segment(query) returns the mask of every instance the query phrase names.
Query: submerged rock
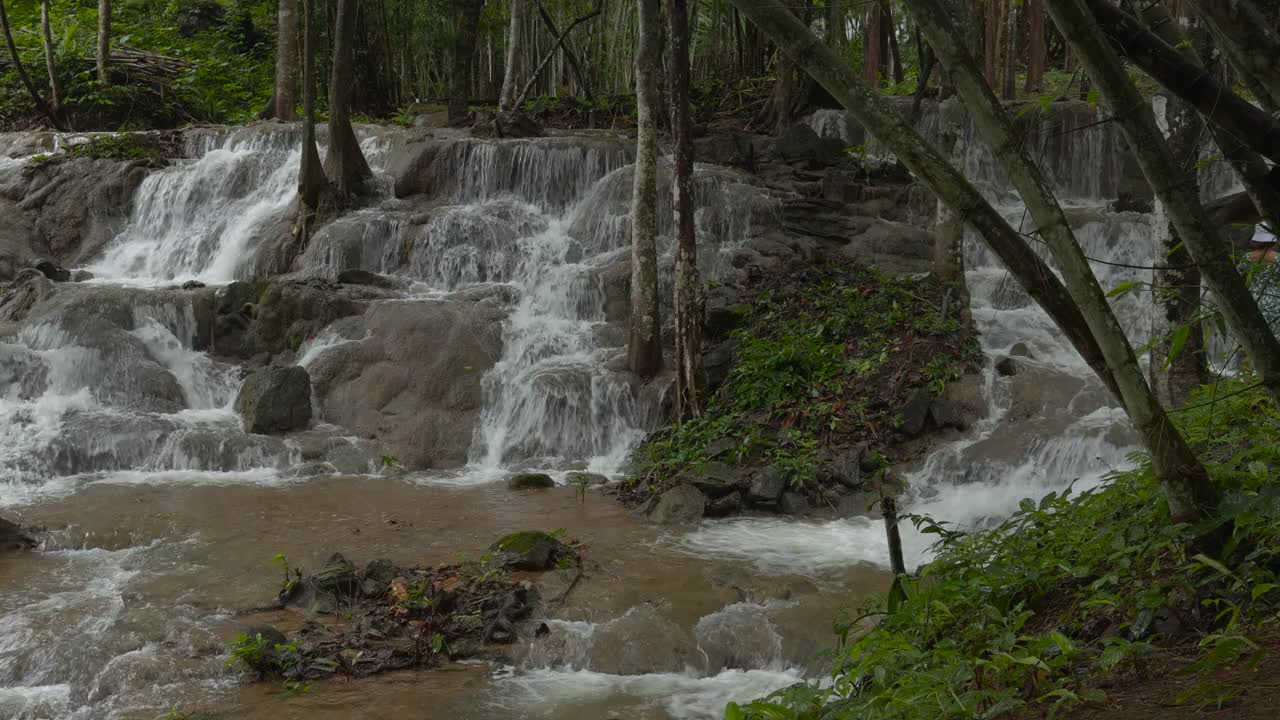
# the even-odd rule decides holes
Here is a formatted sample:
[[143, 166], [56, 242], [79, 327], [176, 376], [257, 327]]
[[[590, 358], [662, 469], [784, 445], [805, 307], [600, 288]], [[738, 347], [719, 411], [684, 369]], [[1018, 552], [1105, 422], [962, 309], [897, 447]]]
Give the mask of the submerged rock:
[[25, 550], [35, 547], [36, 543], [21, 527], [0, 517], [0, 552], [11, 552]]
[[235, 410], [242, 417], [246, 432], [260, 434], [283, 433], [306, 428], [311, 419], [310, 379], [306, 369], [299, 366], [270, 366], [253, 372], [242, 384], [235, 402]]
[[508, 535], [500, 539], [489, 548], [489, 553], [500, 566], [513, 569], [535, 571], [546, 570], [554, 567], [557, 559], [570, 553], [569, 548], [545, 532], [537, 531], [523, 531]]
[[1017, 374], [1019, 367], [1018, 361], [1009, 356], [1001, 356], [995, 363], [994, 367], [999, 375], [1007, 377]]
[[697, 525], [704, 513], [707, 501], [703, 493], [691, 485], [681, 484], [664, 492], [646, 512], [647, 518], [662, 525], [677, 526]]
[[508, 488], [517, 490], [540, 489], [555, 488], [555, 482], [550, 476], [543, 473], [517, 473], [509, 477], [507, 481]]

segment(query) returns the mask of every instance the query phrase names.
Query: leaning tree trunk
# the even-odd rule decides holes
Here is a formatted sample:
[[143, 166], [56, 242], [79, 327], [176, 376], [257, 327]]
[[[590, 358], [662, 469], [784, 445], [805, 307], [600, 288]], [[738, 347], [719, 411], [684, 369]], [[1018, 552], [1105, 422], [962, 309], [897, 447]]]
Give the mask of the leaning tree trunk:
[[832, 94], [869, 133], [883, 143], [918, 177], [924, 182], [979, 234], [1023, 288], [1048, 314], [1073, 346], [1113, 393], [1118, 393], [1113, 376], [1077, 305], [1073, 302], [1055, 273], [1025, 244], [1019, 235], [946, 158], [912, 128], [904, 123], [893, 105], [861, 83], [842, 58], [831, 52], [796, 18], [783, 7], [768, 0], [731, 0], [734, 6], [788, 52], [800, 66]]
[[110, 58], [110, 49], [112, 6], [112, 0], [98, 0], [98, 25], [96, 55], [96, 69], [98, 82], [105, 84], [109, 82], [107, 68]]
[[477, 31], [484, 0], [460, 0], [461, 8], [460, 20], [455, 43], [452, 70], [450, 95], [447, 116], [449, 125], [455, 127], [465, 124], [468, 119], [468, 100], [470, 96], [472, 83], [472, 67], [475, 50]]
[[[965, 222], [941, 197], [936, 202], [934, 255], [931, 277], [952, 291], [959, 305], [966, 313], [971, 304], [964, 274], [963, 245]], [[962, 104], [956, 98], [938, 102], [939, 151], [956, 167], [963, 167], [967, 149], [965, 138], [968, 116]]]
[[1239, 73], [1250, 81], [1251, 85], [1261, 90], [1262, 96], [1258, 98], [1265, 109], [1274, 112], [1280, 105], [1280, 74], [1276, 70], [1276, 64], [1280, 59], [1280, 36], [1251, 0], [1192, 0], [1192, 5], [1197, 15], [1215, 35], [1224, 54]]
[[[561, 32], [555, 33], [555, 40], [530, 75], [520, 92], [510, 104], [514, 107], [519, 107], [532, 90], [541, 74], [554, 56], [557, 51], [563, 49], [567, 58], [575, 58], [567, 43], [567, 37], [578, 25], [597, 16], [602, 12], [604, 4], [602, 0], [598, 0], [593, 10], [575, 19]], [[550, 28], [555, 28], [554, 23], [539, 3], [539, 11]], [[576, 68], [576, 59], [571, 59], [571, 65]], [[585, 84], [578, 72], [579, 81]], [[589, 87], [586, 94], [590, 96]]]
[[56, 116], [61, 112], [62, 96], [62, 90], [61, 83], [56, 70], [55, 51], [52, 35], [50, 17], [50, 0], [41, 0], [41, 18], [42, 40], [47, 72], [50, 84], [50, 90], [49, 107], [50, 113]]
[[[541, 2], [537, 2], [537, 8], [544, 25], [554, 37], [563, 38], [556, 43], [561, 49], [579, 85], [582, 94], [591, 105], [595, 102], [590, 83], [586, 75], [583, 71], [578, 57], [569, 44], [567, 37], [573, 26], [585, 20], [576, 20], [562, 34], [558, 29], [553, 19]], [[604, 0], [598, 0], [595, 9], [588, 17], [593, 17], [600, 14], [604, 5]]]
[[300, 204], [294, 233], [300, 247], [305, 248], [310, 238], [310, 233], [323, 208], [331, 204], [331, 190], [321, 164], [315, 137], [315, 95], [316, 85], [315, 70], [316, 24], [311, 5], [312, 0], [302, 0], [305, 26], [303, 44], [303, 69], [302, 78], [303, 100], [303, 133], [298, 184], [298, 189]]
[[297, 104], [296, 87], [298, 72], [298, 0], [279, 0], [275, 78], [275, 85], [273, 97], [273, 116], [282, 121], [291, 121], [297, 118], [296, 108]]
[[337, 0], [334, 33], [334, 48], [329, 93], [329, 147], [325, 162], [325, 172], [331, 180], [340, 201], [348, 204], [355, 196], [364, 194], [372, 174], [352, 127], [350, 117], [354, 89], [353, 68], [354, 11], [356, 0]]
[[1111, 308], [1047, 180], [1032, 161], [1011, 118], [985, 80], [977, 64], [958, 40], [961, 35], [948, 16], [940, 0], [908, 0], [920, 27], [950, 73], [976, 127], [1007, 172], [1061, 270], [1064, 283], [1079, 308], [1115, 380], [1119, 400], [1143, 438], [1162, 484], [1175, 522], [1204, 520], [1217, 507], [1219, 496], [1206, 471], [1155, 399], [1135, 354]]
[[26, 88], [31, 97], [36, 110], [42, 114], [57, 129], [64, 130], [65, 128], [41, 97], [21, 61], [13, 36], [3, 0], [0, 0], [0, 28], [3, 32], [6, 44], [9, 50], [13, 64], [17, 71], [21, 81]]
[[524, 22], [524, 10], [529, 0], [511, 0], [511, 13], [505, 70], [499, 101], [499, 111], [505, 111], [513, 109], [513, 101], [518, 90], [516, 74], [520, 56]]
[[656, 232], [656, 162], [657, 146], [655, 113], [659, 103], [657, 76], [661, 55], [658, 24], [660, 20], [658, 0], [639, 0], [638, 48], [636, 54], [637, 144], [632, 203], [633, 214], [632, 233], [632, 268], [630, 292], [630, 320], [628, 354], [628, 368], [643, 378], [653, 377], [661, 368], [662, 360], [660, 310], [657, 289]]
[[1221, 311], [1237, 340], [1241, 343], [1271, 396], [1280, 406], [1280, 345], [1231, 259], [1227, 246], [1201, 204], [1193, 186], [1175, 162], [1149, 108], [1129, 78], [1127, 71], [1081, 0], [1046, 0], [1050, 15], [1112, 107], [1114, 120], [1122, 130], [1146, 178], [1167, 209], [1170, 218], [1220, 305]]
[[675, 301], [676, 415], [682, 418], [702, 415], [701, 391], [704, 387], [701, 340], [701, 321], [692, 182], [694, 154], [689, 89], [689, 32], [686, 0], [667, 0], [670, 50], [670, 89], [671, 121], [674, 151], [673, 204], [673, 226], [677, 245], [675, 263]]

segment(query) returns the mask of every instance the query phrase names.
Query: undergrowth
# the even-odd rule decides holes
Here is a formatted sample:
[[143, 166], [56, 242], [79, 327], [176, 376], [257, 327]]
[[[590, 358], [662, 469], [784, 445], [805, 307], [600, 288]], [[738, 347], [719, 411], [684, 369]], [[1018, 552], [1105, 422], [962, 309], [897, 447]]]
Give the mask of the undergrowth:
[[834, 627], [840, 641], [831, 682], [824, 687], [799, 685], [743, 707], [729, 706], [728, 718], [879, 719], [997, 718], [1028, 712], [1027, 705], [1050, 717], [1075, 704], [1104, 698], [1098, 684], [1121, 673], [1139, 674], [1164, 644], [1192, 642], [1196, 660], [1186, 667], [1186, 690], [1169, 702], [1220, 706], [1242, 689], [1217, 671], [1228, 667], [1257, 665], [1266, 650], [1259, 638], [1276, 623], [1280, 588], [1280, 487], [1273, 482], [1280, 467], [1280, 416], [1261, 391], [1245, 389], [1238, 381], [1203, 388], [1176, 417], [1227, 496], [1216, 523], [1232, 522], [1235, 534], [1219, 557], [1210, 557], [1194, 549], [1194, 541], [1209, 528], [1173, 524], [1147, 458], [1135, 455], [1133, 469], [1112, 472], [1099, 486], [1054, 492], [1037, 502], [1024, 499], [1018, 512], [996, 527], [964, 533], [925, 517], [911, 518], [923, 532], [938, 534], [937, 557], [912, 578], [901, 577], [888, 598], [874, 598], [838, 617]]
[[735, 350], [734, 362], [724, 385], [709, 399], [704, 415], [663, 429], [649, 438], [638, 452], [629, 490], [644, 496], [661, 490], [682, 471], [698, 468], [709, 459], [709, 445], [732, 441], [726, 459], [732, 463], [765, 462], [776, 464], [795, 488], [812, 482], [817, 451], [865, 443], [874, 451], [887, 452], [901, 419], [899, 411], [908, 392], [923, 386], [935, 394], [978, 362], [981, 356], [972, 327], [960, 317], [962, 303], [950, 298], [946, 289], [926, 279], [887, 276], [855, 266], [824, 266], [776, 278], [744, 307], [742, 322], [732, 334]]

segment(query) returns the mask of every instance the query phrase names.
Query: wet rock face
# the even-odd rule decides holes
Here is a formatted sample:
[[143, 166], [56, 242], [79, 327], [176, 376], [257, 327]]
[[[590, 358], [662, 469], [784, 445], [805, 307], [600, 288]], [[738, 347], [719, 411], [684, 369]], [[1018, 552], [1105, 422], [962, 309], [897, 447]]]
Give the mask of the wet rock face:
[[511, 476], [507, 479], [507, 484], [510, 489], [519, 490], [544, 489], [555, 487], [555, 482], [550, 476], [543, 473], [519, 473]]
[[235, 401], [235, 410], [242, 417], [246, 432], [260, 434], [273, 434], [305, 429], [311, 420], [310, 378], [306, 370], [299, 366], [269, 366], [253, 372], [243, 383]]
[[569, 555], [568, 547], [547, 533], [539, 531], [522, 531], [501, 538], [489, 548], [489, 552], [499, 566], [512, 569], [532, 571], [541, 571], [553, 568], [558, 558]]
[[342, 321], [342, 334], [351, 341], [326, 351], [309, 366], [323, 420], [339, 425], [360, 436], [380, 440], [406, 469], [448, 468], [465, 464], [482, 396], [481, 380], [500, 354], [500, 323], [506, 312], [487, 303], [443, 301], [414, 301], [375, 304], [363, 315]]
[[[246, 327], [240, 346], [224, 344], [221, 352], [236, 352], [242, 357], [264, 356], [281, 360], [292, 359], [292, 354], [307, 340], [314, 337], [334, 321], [363, 312], [367, 306], [367, 301], [386, 296], [381, 291], [363, 286], [340, 286], [317, 281], [284, 281], [265, 285], [250, 283], [234, 283], [228, 287], [219, 311], [230, 318], [240, 315], [240, 324]], [[228, 320], [227, 333], [234, 334], [234, 323]]]
[[0, 517], [0, 552], [14, 552], [29, 549], [35, 546], [35, 541], [16, 524]]
[[676, 526], [690, 526], [699, 524], [706, 508], [707, 499], [697, 488], [686, 484], [681, 484], [665, 492], [655, 500], [645, 514], [652, 521], [663, 525]]
[[597, 628], [592, 639], [588, 662], [589, 669], [610, 674], [635, 675], [663, 672], [682, 672], [686, 666], [697, 666], [697, 648], [693, 638], [689, 633], [667, 618], [654, 605], [646, 604], [631, 609], [624, 615]]

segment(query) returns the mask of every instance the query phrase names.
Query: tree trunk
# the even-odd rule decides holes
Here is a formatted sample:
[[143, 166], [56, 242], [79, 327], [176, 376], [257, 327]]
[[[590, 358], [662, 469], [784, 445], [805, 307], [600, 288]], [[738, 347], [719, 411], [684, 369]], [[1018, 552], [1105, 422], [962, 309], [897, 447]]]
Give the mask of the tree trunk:
[[56, 70], [55, 50], [52, 35], [50, 17], [50, 0], [41, 0], [41, 17], [42, 41], [50, 87], [49, 109], [50, 113], [56, 116], [61, 113], [62, 95], [61, 83]]
[[65, 129], [60, 121], [45, 103], [26, 71], [21, 61], [14, 39], [3, 0], [0, 0], [0, 27], [2, 31], [14, 65], [19, 75], [21, 81], [28, 91], [31, 97], [36, 110], [46, 117], [53, 126], [61, 131]]
[[628, 368], [642, 378], [652, 378], [661, 369], [662, 361], [660, 309], [657, 288], [656, 231], [656, 165], [657, 145], [655, 113], [659, 104], [657, 77], [661, 55], [659, 36], [660, 11], [657, 0], [639, 0], [638, 46], [636, 54], [637, 148], [634, 170], [632, 241], [632, 270], [630, 292], [630, 326], [628, 352]]
[[354, 52], [353, 44], [355, 0], [337, 0], [334, 33], [334, 48], [329, 93], [329, 146], [325, 161], [325, 173], [330, 178], [340, 202], [349, 203], [357, 196], [367, 192], [367, 182], [373, 174], [361, 150], [350, 121], [352, 99], [354, 88], [353, 72]]
[[1027, 93], [1040, 93], [1043, 88], [1043, 76], [1046, 62], [1045, 19], [1043, 0], [1027, 0], [1028, 34], [1028, 53], [1026, 78], [1024, 88]]
[[1082, 0], [1045, 0], [1050, 15], [1112, 107], [1114, 121], [1119, 125], [1136, 157], [1144, 175], [1166, 208], [1170, 219], [1218, 300], [1222, 313], [1235, 337], [1242, 345], [1272, 398], [1280, 405], [1280, 345], [1235, 267], [1225, 243], [1202, 206], [1193, 186], [1175, 162], [1149, 108], [1130, 80], [1125, 69]]
[[528, 0], [511, 0], [511, 13], [507, 51], [507, 57], [503, 82], [499, 99], [499, 111], [502, 112], [513, 109], [513, 101], [518, 90], [516, 74], [520, 56], [524, 21], [524, 11]]
[[881, 37], [882, 37], [881, 26], [883, 20], [881, 3], [877, 2], [871, 7], [865, 26], [864, 41], [864, 75], [866, 83], [873, 88], [879, 88], [883, 86], [885, 78], [881, 71], [883, 64]]
[[1280, 36], [1251, 0], [1191, 0], [1191, 5], [1198, 16], [1215, 35], [1219, 46], [1237, 72], [1251, 80], [1265, 93], [1259, 100], [1268, 111], [1275, 112], [1280, 105], [1280, 73], [1276, 73], [1276, 63], [1280, 56]]
[[303, 133], [298, 184], [300, 205], [294, 233], [300, 247], [305, 248], [309, 241], [311, 230], [322, 208], [331, 204], [331, 191], [322, 167], [315, 139], [315, 100], [316, 86], [315, 67], [316, 37], [316, 19], [312, 9], [312, 0], [302, 0], [304, 19], [302, 91], [303, 95]]
[[889, 0], [880, 0], [881, 8], [881, 33], [882, 41], [881, 46], [882, 52], [887, 45], [889, 52], [883, 53], [882, 62], [892, 55], [892, 75], [896, 84], [904, 83], [905, 77], [904, 65], [899, 48], [895, 22]]
[[[555, 34], [555, 40], [529, 77], [519, 94], [510, 104], [514, 107], [518, 107], [522, 104], [543, 71], [558, 50], [563, 48], [567, 57], [572, 56], [572, 51], [568, 48], [566, 41], [569, 34], [580, 24], [599, 15], [602, 11], [604, 4], [604, 0], [598, 0], [594, 9], [588, 13], [575, 19], [561, 32]], [[554, 22], [539, 3], [539, 10], [545, 22], [554, 30]], [[576, 67], [576, 58], [573, 62]], [[588, 88], [587, 95], [591, 93]]]
[[919, 25], [949, 71], [976, 127], [1007, 172], [1062, 272], [1063, 281], [1097, 344], [1115, 382], [1117, 398], [1140, 433], [1152, 459], [1153, 466], [1164, 487], [1171, 512], [1176, 522], [1203, 521], [1217, 506], [1220, 497], [1209, 476], [1154, 397], [1131, 346], [1111, 308], [1047, 180], [1032, 161], [1008, 113], [982, 77], [977, 64], [958, 41], [960, 34], [951, 22], [939, 0], [908, 0]]
[[298, 78], [298, 0], [279, 0], [275, 78], [275, 84], [272, 103], [273, 116], [282, 121], [297, 120], [297, 105], [296, 86]]
[[986, 0], [986, 7], [983, 48], [984, 71], [986, 80], [989, 86], [994, 88], [999, 86], [1000, 58], [1003, 9], [1004, 0]]
[[107, 67], [110, 57], [111, 20], [112, 12], [112, 0], [98, 0], [98, 26], [96, 56], [97, 81], [104, 84], [109, 82]]
[[564, 56], [581, 88], [583, 96], [594, 105], [594, 98], [589, 81], [582, 70], [580, 61], [568, 43], [567, 38], [574, 26], [590, 18], [597, 16], [603, 10], [604, 0], [599, 0], [596, 4], [596, 9], [583, 19], [576, 20], [562, 34], [557, 28], [553, 19], [541, 2], [537, 3], [540, 16], [548, 30], [557, 38], [564, 37], [556, 43], [562, 49]]
[[1016, 79], [1018, 54], [1018, 2], [1009, 2], [1006, 11], [1003, 56], [1002, 96], [1006, 100], [1013, 100], [1016, 96]]
[[700, 284], [697, 265], [695, 227], [695, 210], [692, 188], [694, 153], [689, 88], [689, 32], [686, 0], [667, 0], [670, 50], [670, 97], [673, 146], [673, 225], [676, 242], [675, 275], [675, 300], [676, 416], [682, 418], [701, 416], [704, 379], [702, 360]]
[[470, 96], [472, 83], [472, 65], [475, 49], [478, 26], [484, 0], [459, 0], [461, 14], [454, 49], [451, 83], [451, 90], [448, 107], [448, 124], [453, 127], [464, 125], [468, 119], [468, 100]]
[[[932, 277], [940, 283], [955, 289], [960, 306], [967, 309], [969, 305], [969, 298], [964, 274], [963, 245], [965, 222], [946, 202], [939, 198], [936, 204], [935, 238]], [[939, 137], [939, 151], [948, 158], [954, 167], [963, 167], [967, 149], [965, 138], [968, 121], [967, 113], [961, 103], [954, 99], [938, 103]]]
[[791, 55], [799, 65], [833, 95], [870, 134], [882, 142], [918, 177], [925, 183], [980, 235], [1024, 289], [1047, 313], [1089, 365], [1113, 393], [1117, 392], [1114, 379], [1079, 309], [1069, 296], [1054, 272], [1027, 247], [1018, 234], [945, 157], [904, 122], [891, 104], [859, 81], [843, 59], [830, 52], [811, 32], [782, 6], [767, 0], [730, 0], [734, 5]]

